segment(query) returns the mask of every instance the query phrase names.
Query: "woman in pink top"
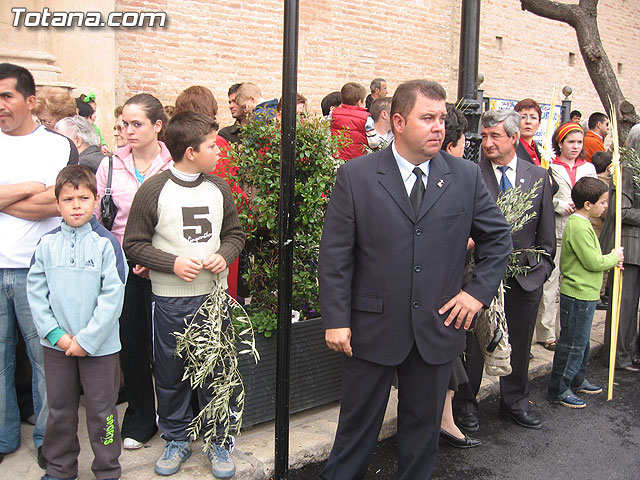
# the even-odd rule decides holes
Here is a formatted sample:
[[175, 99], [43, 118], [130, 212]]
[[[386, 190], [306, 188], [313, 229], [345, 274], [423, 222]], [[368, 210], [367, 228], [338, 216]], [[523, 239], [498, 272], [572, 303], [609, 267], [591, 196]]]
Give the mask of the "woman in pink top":
[[[151, 337], [151, 288], [147, 270], [137, 265], [129, 264], [130, 270], [126, 286], [123, 310], [120, 318], [121, 364], [124, 376], [124, 386], [128, 406], [123, 419], [121, 433], [124, 449], [137, 449], [152, 438], [157, 431], [154, 392], [149, 361]], [[123, 106], [122, 115], [123, 133], [129, 143], [113, 153], [112, 196], [118, 210], [111, 232], [122, 242], [130, 207], [135, 194], [142, 183], [156, 173], [169, 168], [172, 163], [170, 152], [160, 140], [167, 120], [162, 104], [150, 94], [138, 94], [129, 99]], [[96, 174], [99, 195], [104, 195], [108, 177], [109, 161], [106, 157], [101, 163]]]

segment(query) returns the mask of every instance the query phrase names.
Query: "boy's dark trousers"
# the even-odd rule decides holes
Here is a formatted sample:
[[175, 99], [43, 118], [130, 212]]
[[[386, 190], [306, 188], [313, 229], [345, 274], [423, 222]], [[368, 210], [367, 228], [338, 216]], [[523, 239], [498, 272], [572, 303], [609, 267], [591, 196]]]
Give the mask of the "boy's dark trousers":
[[[188, 427], [193, 418], [191, 403], [192, 389], [189, 380], [182, 380], [184, 372], [184, 361], [175, 355], [176, 343], [174, 332], [182, 332], [185, 328], [185, 319], [191, 321], [199, 308], [206, 299], [207, 295], [191, 297], [167, 297], [151, 295], [155, 304], [153, 317], [154, 329], [154, 356], [156, 380], [156, 392], [158, 404], [157, 410], [159, 419], [158, 423], [163, 434], [163, 438], [168, 441], [184, 441], [188, 439]], [[213, 390], [202, 388], [196, 389], [201, 409], [213, 399]]]
[[94, 458], [91, 468], [97, 480], [121, 477], [121, 468], [118, 460], [121, 450], [121, 440], [116, 407], [120, 377], [118, 353], [103, 356], [67, 357], [64, 352], [51, 348], [44, 347], [45, 374], [49, 411], [49, 415], [44, 436], [43, 451], [45, 457], [48, 461], [47, 474], [59, 478], [70, 478], [78, 474], [78, 456], [80, 449], [77, 433], [78, 427], [78, 410], [81, 385], [84, 392], [88, 432]]
[[554, 355], [552, 371], [547, 394], [553, 399], [562, 399], [571, 393], [574, 393], [572, 389], [579, 389], [585, 380], [587, 365], [589, 357], [591, 328], [597, 301], [580, 300], [560, 293], [560, 316], [561, 328]]

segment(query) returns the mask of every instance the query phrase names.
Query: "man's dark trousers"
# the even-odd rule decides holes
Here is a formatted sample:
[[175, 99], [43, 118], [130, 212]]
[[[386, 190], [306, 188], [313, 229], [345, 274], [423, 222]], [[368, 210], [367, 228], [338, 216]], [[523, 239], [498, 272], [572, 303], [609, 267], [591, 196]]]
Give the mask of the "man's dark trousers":
[[384, 418], [391, 385], [396, 369], [398, 376], [398, 423], [397, 428], [399, 463], [394, 480], [430, 479], [435, 467], [441, 417], [451, 370], [452, 362], [441, 365], [429, 365], [421, 357], [415, 344], [406, 359], [398, 366], [384, 366], [353, 357], [345, 357], [343, 361], [343, 393], [338, 430], [330, 458], [320, 476], [324, 480], [355, 480], [364, 478], [376, 444], [376, 440]]
[[[529, 386], [528, 373], [529, 355], [539, 302], [542, 294], [542, 286], [530, 292], [522, 289], [516, 280], [511, 279], [507, 284], [504, 295], [506, 316], [509, 335], [509, 341], [512, 347], [511, 358], [512, 373], [507, 376], [500, 377], [501, 401], [501, 407], [505, 407], [510, 411], [516, 413], [523, 413], [528, 411]], [[476, 337], [468, 334], [467, 341], [467, 348], [465, 361], [469, 382], [460, 386], [456, 393], [453, 406], [455, 413], [477, 412], [478, 406], [476, 397], [480, 387], [484, 365], [484, 359]]]

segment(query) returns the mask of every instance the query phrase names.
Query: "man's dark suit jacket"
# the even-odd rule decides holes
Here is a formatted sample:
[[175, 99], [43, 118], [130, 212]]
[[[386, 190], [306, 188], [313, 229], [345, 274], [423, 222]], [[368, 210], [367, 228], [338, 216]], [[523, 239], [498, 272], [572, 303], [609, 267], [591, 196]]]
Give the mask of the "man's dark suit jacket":
[[[640, 265], [640, 193], [634, 186], [632, 171], [628, 167], [624, 167], [622, 173], [623, 184], [621, 204], [622, 208], [621, 233], [621, 246], [624, 247], [624, 263], [632, 265]], [[611, 181], [609, 204], [607, 214], [600, 237], [600, 241], [603, 254], [609, 254], [614, 247], [615, 213], [615, 205], [617, 190]]]
[[[415, 215], [391, 148], [351, 160], [339, 169], [325, 220], [319, 259], [320, 297], [324, 329], [350, 327], [352, 332], [351, 344], [354, 356], [383, 365], [398, 365], [406, 358], [415, 342], [422, 357], [428, 364], [439, 365], [451, 361], [465, 349], [464, 329], [443, 326], [448, 313], [440, 316], [437, 311], [462, 289], [486, 305], [490, 303], [502, 278], [512, 247], [508, 225], [486, 187], [477, 164], [440, 152], [431, 160], [427, 186], [419, 215]], [[470, 236], [476, 241], [477, 267], [471, 279], [463, 287], [463, 274], [467, 241]]]
[[[524, 192], [529, 191], [538, 180], [542, 179], [537, 195], [533, 200], [530, 212], [536, 212], [536, 216], [530, 221], [524, 225], [523, 229], [513, 234], [513, 245], [514, 249], [535, 247], [544, 250], [549, 255], [543, 255], [540, 260], [521, 254], [521, 264], [531, 267], [526, 274], [515, 278], [524, 291], [533, 291], [542, 285], [550, 275], [554, 267], [553, 260], [556, 248], [555, 223], [551, 188], [548, 171], [525, 160], [518, 156], [516, 171], [516, 186], [520, 186]], [[493, 198], [497, 199], [500, 193], [500, 189], [491, 162], [483, 157], [479, 163], [483, 178]]]

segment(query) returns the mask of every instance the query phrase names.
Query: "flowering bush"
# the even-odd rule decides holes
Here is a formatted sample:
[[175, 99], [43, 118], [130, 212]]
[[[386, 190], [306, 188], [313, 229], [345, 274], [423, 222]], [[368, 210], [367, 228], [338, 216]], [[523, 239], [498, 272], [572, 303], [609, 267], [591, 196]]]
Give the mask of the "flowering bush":
[[[250, 264], [244, 278], [251, 288], [251, 303], [247, 308], [253, 327], [268, 336], [275, 330], [277, 322], [278, 251], [278, 216], [280, 185], [280, 152], [281, 132], [279, 122], [255, 120], [241, 128], [242, 143], [232, 145], [228, 153], [229, 163], [235, 167], [228, 176], [245, 190], [249, 201], [242, 201], [240, 194], [234, 194], [239, 210], [239, 217], [247, 236], [247, 243], [250, 254]], [[341, 161], [337, 159], [338, 142], [345, 142], [344, 137], [331, 136], [328, 121], [316, 116], [297, 121], [296, 143], [293, 284], [292, 309], [300, 311], [302, 319], [320, 316], [317, 283], [317, 261], [324, 217], [334, 180], [337, 167]]]

